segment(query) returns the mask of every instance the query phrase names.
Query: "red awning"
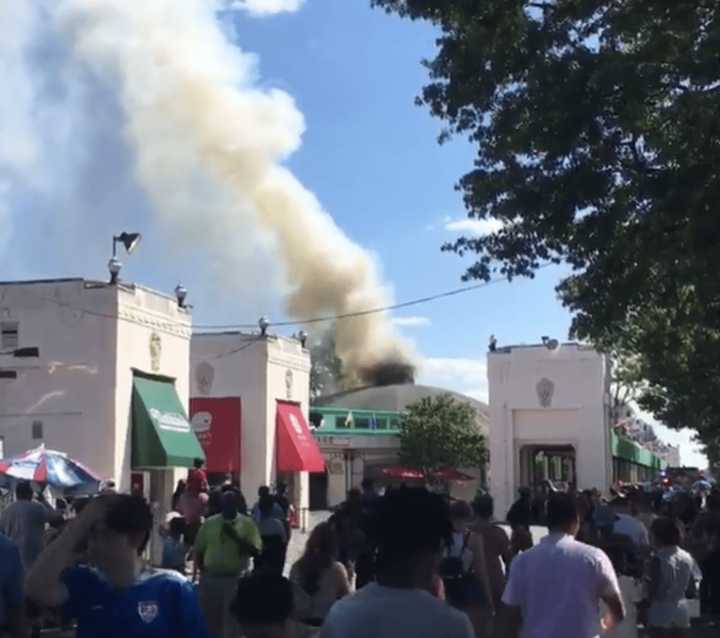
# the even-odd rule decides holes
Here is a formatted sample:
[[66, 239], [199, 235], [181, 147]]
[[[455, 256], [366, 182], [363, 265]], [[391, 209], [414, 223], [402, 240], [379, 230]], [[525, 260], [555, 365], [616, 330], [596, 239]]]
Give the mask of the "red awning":
[[316, 442], [310, 431], [305, 418], [300, 407], [295, 404], [278, 401], [277, 412], [277, 472], [292, 472], [305, 471], [313, 473], [320, 473], [325, 471], [324, 459]]
[[241, 401], [240, 397], [215, 398], [203, 397], [190, 398], [190, 405], [191, 423], [206, 456], [206, 463], [208, 472], [217, 473], [236, 473], [240, 471], [241, 457], [241, 438], [242, 420]]

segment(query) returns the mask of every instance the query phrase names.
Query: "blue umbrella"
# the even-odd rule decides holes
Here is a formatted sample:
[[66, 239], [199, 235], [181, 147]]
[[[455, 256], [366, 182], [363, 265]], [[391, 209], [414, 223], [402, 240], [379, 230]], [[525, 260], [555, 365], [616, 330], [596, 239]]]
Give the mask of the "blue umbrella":
[[0, 475], [12, 483], [23, 480], [30, 481], [43, 485], [47, 485], [61, 492], [74, 494], [95, 492], [99, 489], [100, 480], [93, 472], [77, 461], [73, 460], [64, 453], [47, 449], [42, 445], [37, 448], [11, 458], [0, 460]]

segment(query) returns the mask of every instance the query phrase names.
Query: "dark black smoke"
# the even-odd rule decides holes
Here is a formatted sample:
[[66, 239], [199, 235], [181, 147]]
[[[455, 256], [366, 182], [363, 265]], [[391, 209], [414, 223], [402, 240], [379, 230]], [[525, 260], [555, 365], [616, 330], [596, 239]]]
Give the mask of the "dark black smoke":
[[374, 366], [362, 369], [360, 375], [363, 385], [372, 386], [385, 386], [397, 384], [413, 384], [415, 375], [415, 366], [406, 362], [401, 362], [392, 361], [388, 362], [383, 362]]

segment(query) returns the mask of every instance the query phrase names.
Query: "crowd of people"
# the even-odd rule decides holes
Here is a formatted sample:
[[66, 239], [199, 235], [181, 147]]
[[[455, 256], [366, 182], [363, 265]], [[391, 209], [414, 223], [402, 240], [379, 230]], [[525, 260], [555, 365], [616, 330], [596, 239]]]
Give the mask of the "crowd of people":
[[[696, 495], [679, 491], [668, 498], [638, 488], [615, 491], [605, 499], [596, 491], [559, 493], [546, 484], [533, 494], [523, 489], [507, 515], [510, 532], [495, 521], [492, 496], [481, 494], [470, 504], [420, 488], [400, 487], [378, 494], [371, 480], [349, 493], [346, 501], [311, 531], [301, 557], [285, 568], [293, 512], [285, 488], [260, 487], [257, 502], [249, 509], [241, 491], [230, 480], [212, 489], [199, 462], [173, 496], [172, 512], [162, 523], [162, 563], [151, 567], [146, 549], [154, 529], [153, 511], [142, 495], [118, 494], [112, 486], [93, 499], [76, 499], [69, 508], [52, 507], [22, 482], [16, 488], [16, 501], [0, 514], [0, 634], [26, 638], [50, 612], [59, 626], [76, 626], [76, 637], [281, 638], [394, 638], [443, 636], [449, 638], [594, 638], [601, 635], [631, 638], [642, 625], [650, 638], [686, 638], [691, 624], [688, 599], [699, 596], [704, 614], [720, 614], [720, 491]], [[549, 533], [535, 544], [531, 526], [545, 525]]]

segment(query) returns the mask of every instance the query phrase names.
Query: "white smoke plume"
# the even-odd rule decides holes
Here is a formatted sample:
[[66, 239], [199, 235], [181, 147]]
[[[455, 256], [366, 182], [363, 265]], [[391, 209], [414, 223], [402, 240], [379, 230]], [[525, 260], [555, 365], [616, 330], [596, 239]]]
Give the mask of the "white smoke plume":
[[[201, 242], [209, 259], [221, 272], [238, 273], [238, 260], [252, 250], [274, 250], [283, 265], [288, 314], [299, 319], [325, 313], [344, 314], [386, 305], [389, 297], [371, 256], [343, 233], [313, 195], [281, 163], [300, 146], [305, 121], [289, 95], [279, 90], [260, 90], [256, 85], [255, 58], [226, 41], [215, 12], [233, 5], [258, 14], [293, 9], [301, 3], [293, 0], [247, 0], [232, 3], [208, 0], [57, 0], [46, 5], [48, 20], [70, 52], [74, 64], [80, 64], [96, 77], [103, 78], [115, 89], [125, 124], [124, 134], [132, 151], [136, 177], [149, 197], [163, 228], [177, 239], [190, 238], [194, 246]], [[408, 346], [397, 337], [387, 315], [376, 314], [339, 322], [337, 330], [337, 351], [353, 380], [373, 382], [375, 369], [410, 365], [411, 355]], [[253, 272], [257, 286], [267, 286], [267, 276]]]
[[242, 9], [253, 15], [262, 16], [275, 14], [285, 12], [292, 12], [298, 10], [303, 3], [303, 0], [226, 0], [225, 4], [226, 8], [235, 9]]

